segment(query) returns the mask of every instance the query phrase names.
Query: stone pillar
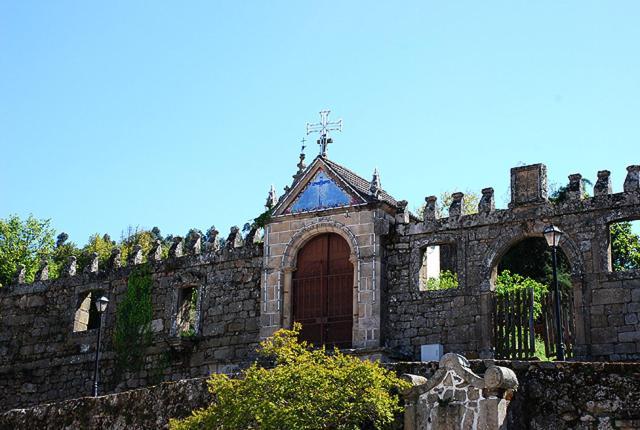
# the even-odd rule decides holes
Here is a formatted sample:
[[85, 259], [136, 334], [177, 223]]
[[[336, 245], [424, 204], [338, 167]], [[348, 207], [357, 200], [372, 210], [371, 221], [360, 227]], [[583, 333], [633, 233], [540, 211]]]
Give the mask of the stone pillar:
[[452, 194], [452, 202], [449, 208], [449, 218], [457, 218], [463, 215], [464, 195], [462, 192], [457, 192]]
[[511, 169], [511, 202], [509, 207], [513, 207], [521, 205], [545, 202], [548, 198], [547, 179], [547, 173], [545, 164], [536, 164], [532, 165], [517, 167]]
[[624, 192], [640, 192], [640, 165], [632, 165], [627, 167], [627, 174], [626, 178], [624, 182]]
[[139, 245], [134, 245], [131, 252], [129, 256], [129, 265], [137, 265], [141, 264], [143, 260], [142, 247]]
[[448, 430], [477, 429], [496, 430], [503, 429], [505, 425], [507, 408], [513, 393], [518, 387], [518, 382], [515, 374], [511, 369], [490, 365], [482, 377], [472, 372], [466, 359], [458, 354], [448, 353], [441, 358], [438, 369], [431, 379], [424, 381], [413, 375], [403, 375], [404, 379], [409, 380], [414, 386], [404, 393], [406, 405], [405, 416], [405, 430]]
[[594, 196], [607, 195], [612, 193], [612, 186], [610, 178], [610, 171], [606, 170], [601, 170], [603, 171], [598, 171], [597, 176], [597, 181], [594, 187]]
[[402, 200], [398, 202], [397, 201], [398, 211], [395, 218], [396, 219], [396, 223], [401, 224], [408, 224], [410, 220], [409, 213], [407, 209], [408, 202], [406, 200]]
[[183, 238], [179, 236], [177, 236], [173, 238], [173, 242], [169, 250], [169, 257], [176, 258], [182, 257], [183, 253]]
[[569, 182], [567, 189], [567, 196], [568, 200], [582, 200], [584, 193], [584, 189], [582, 179], [582, 174], [573, 174], [568, 176]]
[[481, 190], [482, 196], [478, 205], [478, 213], [489, 213], [495, 211], [494, 189], [490, 187], [489, 188], [485, 188]]
[[432, 221], [437, 219], [437, 196], [429, 196], [425, 198], [426, 204], [424, 210], [423, 219], [425, 223]]

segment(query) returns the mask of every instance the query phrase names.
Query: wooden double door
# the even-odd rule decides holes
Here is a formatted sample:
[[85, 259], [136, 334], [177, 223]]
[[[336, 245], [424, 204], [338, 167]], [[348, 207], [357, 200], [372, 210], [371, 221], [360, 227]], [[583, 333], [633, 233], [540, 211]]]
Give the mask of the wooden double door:
[[297, 267], [293, 277], [293, 320], [302, 324], [301, 339], [309, 342], [316, 346], [324, 345], [328, 347], [350, 348], [352, 344], [354, 277], [353, 264], [349, 261], [351, 253], [348, 243], [338, 234], [328, 233], [313, 237], [299, 252], [297, 258]]

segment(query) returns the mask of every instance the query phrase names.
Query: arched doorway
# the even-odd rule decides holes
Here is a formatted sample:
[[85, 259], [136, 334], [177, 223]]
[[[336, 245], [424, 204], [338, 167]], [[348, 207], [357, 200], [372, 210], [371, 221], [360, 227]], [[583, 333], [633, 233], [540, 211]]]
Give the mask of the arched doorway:
[[[494, 337], [495, 357], [502, 359], [539, 359], [546, 360], [557, 357], [556, 345], [557, 339], [554, 286], [553, 285], [551, 249], [543, 237], [532, 236], [524, 238], [512, 244], [500, 258], [494, 270]], [[557, 258], [557, 272], [561, 303], [562, 332], [566, 357], [572, 357], [575, 338], [575, 330], [573, 288], [570, 262], [562, 249], [558, 249]]]
[[339, 234], [327, 233], [316, 236], [307, 242], [297, 255], [297, 267], [293, 277], [293, 321], [302, 324], [301, 339], [318, 346], [323, 345], [330, 347], [349, 348], [352, 344], [353, 310], [353, 265], [350, 261], [351, 252], [348, 244]]

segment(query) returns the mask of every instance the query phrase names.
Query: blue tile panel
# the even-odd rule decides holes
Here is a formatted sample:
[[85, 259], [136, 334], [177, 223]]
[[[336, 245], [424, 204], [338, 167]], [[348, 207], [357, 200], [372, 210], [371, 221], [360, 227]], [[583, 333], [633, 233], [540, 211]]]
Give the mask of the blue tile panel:
[[314, 177], [301, 192], [293, 203], [284, 213], [293, 213], [306, 212], [330, 208], [345, 206], [359, 202], [354, 199], [335, 183], [323, 170], [319, 170]]

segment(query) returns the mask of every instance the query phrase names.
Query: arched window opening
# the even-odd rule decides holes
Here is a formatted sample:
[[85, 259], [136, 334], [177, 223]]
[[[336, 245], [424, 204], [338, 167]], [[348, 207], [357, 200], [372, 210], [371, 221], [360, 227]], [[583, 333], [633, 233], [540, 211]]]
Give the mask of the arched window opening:
[[615, 222], [609, 225], [609, 270], [616, 272], [640, 270], [640, 220], [635, 220], [631, 221], [625, 221]]

